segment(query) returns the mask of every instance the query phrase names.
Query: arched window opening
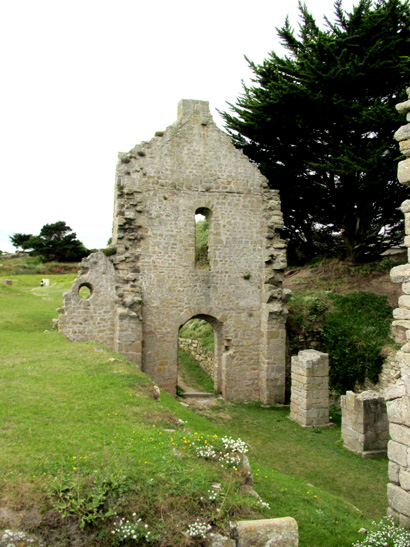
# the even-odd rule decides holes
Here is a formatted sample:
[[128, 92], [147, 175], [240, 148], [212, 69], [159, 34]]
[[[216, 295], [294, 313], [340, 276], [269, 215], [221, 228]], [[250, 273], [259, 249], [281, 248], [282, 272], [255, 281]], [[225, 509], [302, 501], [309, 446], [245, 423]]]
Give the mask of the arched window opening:
[[214, 393], [214, 377], [215, 367], [214, 334], [213, 327], [205, 320], [198, 318], [193, 318], [185, 323], [179, 330], [178, 341], [178, 371], [177, 394], [182, 396], [186, 393], [192, 392], [209, 393]]
[[212, 214], [210, 209], [202, 207], [195, 210], [195, 266], [197, 269], [210, 270], [209, 249], [209, 235], [211, 216]]

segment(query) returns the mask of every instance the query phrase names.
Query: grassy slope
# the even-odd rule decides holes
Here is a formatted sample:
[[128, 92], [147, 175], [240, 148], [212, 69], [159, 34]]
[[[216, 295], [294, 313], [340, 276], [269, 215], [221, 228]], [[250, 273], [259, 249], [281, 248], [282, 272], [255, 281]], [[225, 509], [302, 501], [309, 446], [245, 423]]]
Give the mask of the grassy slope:
[[[363, 460], [342, 449], [338, 427], [317, 433], [301, 429], [287, 419], [287, 409], [264, 409], [257, 405], [232, 405], [219, 403], [206, 420], [163, 393], [159, 404], [150, 395], [151, 380], [123, 359], [104, 349], [97, 352], [95, 344], [72, 344], [51, 328], [51, 320], [73, 276], [50, 276], [52, 286], [39, 289], [40, 276], [14, 276], [12, 287], [0, 285], [0, 370], [1, 398], [0, 505], [18, 513], [35, 506], [38, 516], [32, 521], [25, 516], [23, 525], [40, 533], [54, 545], [110, 545], [109, 532], [113, 517], [103, 515], [115, 507], [122, 516], [137, 512], [150, 527], [166, 538], [164, 545], [192, 544], [181, 532], [198, 516], [223, 528], [230, 519], [257, 514], [254, 501], [238, 494], [239, 474], [192, 456], [191, 444], [202, 435], [201, 444], [213, 442], [214, 435], [230, 434], [246, 439], [251, 446], [250, 458], [257, 490], [271, 507], [262, 511], [264, 516], [294, 516], [300, 525], [300, 547], [344, 547], [358, 539], [357, 530], [382, 514], [386, 505], [386, 461]], [[217, 502], [209, 501], [207, 492], [213, 482], [221, 482], [223, 494]], [[66, 519], [59, 520], [52, 509], [51, 499], [60, 500], [60, 513], [65, 505]], [[80, 532], [74, 525], [82, 519], [94, 521], [97, 525]], [[99, 494], [104, 502], [94, 513], [90, 507]]]

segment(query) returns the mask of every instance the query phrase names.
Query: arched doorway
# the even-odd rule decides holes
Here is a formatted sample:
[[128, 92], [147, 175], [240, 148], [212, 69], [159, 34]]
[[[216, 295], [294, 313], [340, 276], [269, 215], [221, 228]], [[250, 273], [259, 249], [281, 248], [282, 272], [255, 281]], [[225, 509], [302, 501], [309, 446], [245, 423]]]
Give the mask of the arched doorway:
[[183, 394], [184, 390], [214, 393], [221, 393], [221, 368], [220, 364], [221, 356], [222, 323], [212, 316], [200, 314], [192, 317], [180, 326], [178, 334], [178, 355], [177, 378], [177, 393]]

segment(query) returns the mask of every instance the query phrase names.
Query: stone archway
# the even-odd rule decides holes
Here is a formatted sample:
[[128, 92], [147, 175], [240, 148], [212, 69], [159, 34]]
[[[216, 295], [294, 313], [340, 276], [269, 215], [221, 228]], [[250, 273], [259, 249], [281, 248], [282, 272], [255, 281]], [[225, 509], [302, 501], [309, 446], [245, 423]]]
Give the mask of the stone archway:
[[[212, 327], [214, 339], [214, 359], [213, 374], [212, 372], [214, 390], [218, 393], [222, 393], [223, 391], [222, 371], [223, 341], [222, 333], [223, 331], [223, 323], [213, 316], [208, 314], [195, 314], [185, 320], [179, 325], [177, 333], [177, 353], [178, 351], [178, 339], [180, 328], [193, 319], [199, 319], [205, 321]], [[176, 368], [176, 376], [175, 380], [177, 386], [178, 383], [178, 365]], [[178, 361], [178, 354], [177, 356], [177, 363]]]

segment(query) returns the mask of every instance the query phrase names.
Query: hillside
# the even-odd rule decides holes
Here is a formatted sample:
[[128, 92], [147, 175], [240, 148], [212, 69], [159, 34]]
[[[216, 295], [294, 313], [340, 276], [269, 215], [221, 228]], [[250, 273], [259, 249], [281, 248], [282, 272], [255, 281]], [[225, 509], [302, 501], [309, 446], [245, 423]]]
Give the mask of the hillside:
[[290, 268], [286, 273], [285, 278], [284, 287], [290, 289], [295, 293], [304, 290], [327, 291], [343, 294], [360, 291], [371, 292], [381, 296], [386, 296], [389, 304], [393, 308], [397, 306], [397, 300], [402, 293], [400, 284], [393, 284], [390, 280], [389, 272], [395, 263], [386, 260], [385, 262], [359, 265], [352, 265], [345, 262], [334, 260], [310, 267], [294, 268]]
[[[50, 287], [40, 287], [41, 275], [11, 275], [12, 286], [0, 284], [0, 381], [3, 389], [0, 403], [2, 449], [0, 453], [0, 538], [5, 529], [22, 530], [40, 544], [51, 547], [76, 547], [128, 545], [124, 529], [127, 520], [137, 531], [137, 545], [176, 546], [203, 545], [203, 539], [192, 536], [191, 525], [198, 521], [215, 531], [228, 533], [230, 520], [293, 516], [299, 524], [301, 547], [347, 547], [360, 538], [358, 531], [383, 515], [386, 507], [387, 460], [364, 460], [343, 449], [340, 437], [340, 416], [336, 410], [331, 412], [336, 426], [323, 430], [304, 430], [288, 419], [289, 408], [228, 403], [216, 398], [210, 405], [188, 406], [162, 392], [158, 401], [151, 379], [122, 357], [92, 343], [73, 344], [57, 333], [52, 322], [63, 293], [70, 285], [75, 275], [49, 275]], [[238, 465], [221, 467], [220, 462], [200, 457], [199, 451], [212, 444], [220, 455], [224, 453], [224, 435], [240, 438], [248, 445], [255, 490], [260, 494], [264, 504], [241, 488], [247, 471]]]

